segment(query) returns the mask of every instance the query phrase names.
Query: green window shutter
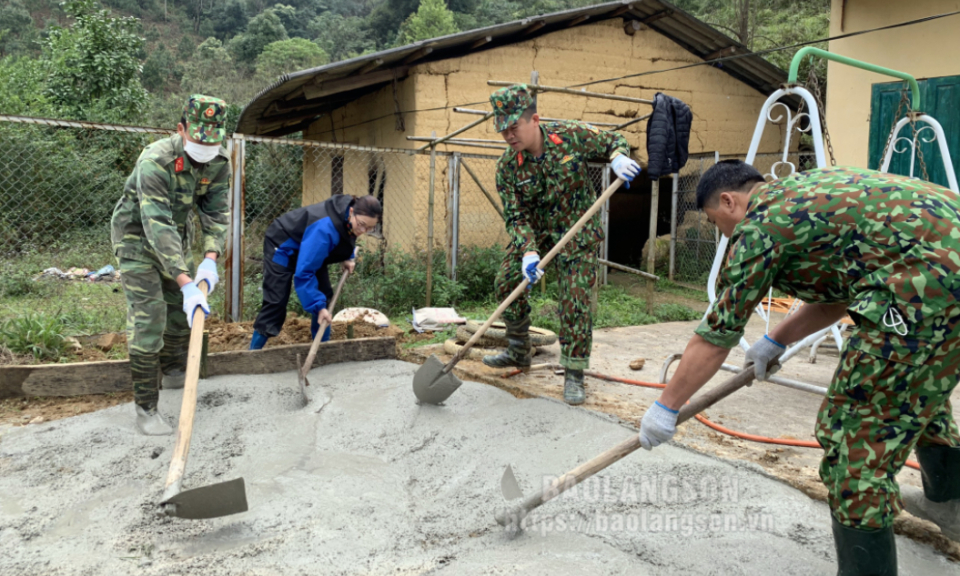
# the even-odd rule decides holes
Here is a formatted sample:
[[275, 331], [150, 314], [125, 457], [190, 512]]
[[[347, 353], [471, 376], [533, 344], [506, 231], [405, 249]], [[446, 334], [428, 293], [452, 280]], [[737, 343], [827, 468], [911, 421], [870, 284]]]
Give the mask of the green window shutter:
[[[960, 76], [950, 76], [919, 81], [922, 111], [938, 120], [944, 129], [950, 154], [955, 171], [960, 167], [960, 94]], [[904, 86], [903, 82], [876, 83], [872, 86], [869, 149], [869, 168], [879, 169], [887, 140], [895, 122], [899, 119], [894, 117], [900, 104], [901, 94]], [[948, 184], [944, 167], [937, 142], [922, 142], [933, 137], [933, 130], [923, 130], [920, 146], [931, 181], [944, 186]], [[906, 175], [910, 172], [910, 153], [894, 154], [889, 171], [892, 173]], [[913, 137], [909, 124], [900, 129], [899, 137]], [[922, 177], [922, 171], [918, 158], [914, 172], [915, 176]], [[900, 110], [900, 118], [908, 111], [906, 103]], [[900, 149], [904, 149], [907, 143], [900, 143]], [[922, 122], [918, 127], [927, 126]]]

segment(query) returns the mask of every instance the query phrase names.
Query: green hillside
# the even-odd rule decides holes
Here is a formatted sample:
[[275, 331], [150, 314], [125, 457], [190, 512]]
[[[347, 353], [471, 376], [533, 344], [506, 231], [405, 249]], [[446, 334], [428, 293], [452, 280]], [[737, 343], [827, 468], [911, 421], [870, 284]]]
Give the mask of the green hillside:
[[[232, 118], [253, 95], [283, 74], [419, 40], [530, 16], [598, 3], [594, 0], [286, 0], [73, 0], [6, 0], [0, 8], [0, 109], [1, 113], [166, 126], [174, 124], [182, 98], [193, 91], [220, 95], [232, 105]], [[676, 4], [754, 49], [765, 49], [827, 35], [830, 0], [677, 0]], [[785, 66], [793, 52], [770, 54], [772, 62]]]

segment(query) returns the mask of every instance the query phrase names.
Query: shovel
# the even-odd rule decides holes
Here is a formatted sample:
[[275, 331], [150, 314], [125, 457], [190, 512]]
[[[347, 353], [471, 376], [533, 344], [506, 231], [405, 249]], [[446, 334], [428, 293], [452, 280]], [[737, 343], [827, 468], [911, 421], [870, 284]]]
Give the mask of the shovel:
[[[300, 391], [302, 395], [304, 406], [309, 402], [305, 387], [311, 385], [306, 377], [312, 366], [324, 333], [329, 323], [325, 320], [319, 324], [319, 328], [310, 348], [306, 361], [301, 368], [300, 361], [300, 355], [297, 353], [298, 378]], [[342, 288], [350, 273], [344, 270], [339, 281], [332, 298], [328, 304], [327, 309], [332, 311], [334, 309]]]
[[[498, 320], [500, 316], [523, 292], [530, 282], [525, 278], [452, 358], [445, 366], [436, 355], [431, 355], [414, 375], [413, 390], [420, 402], [437, 405], [443, 402], [461, 386], [462, 381], [451, 372], [455, 365], [467, 354], [469, 350], [483, 335], [492, 324]], [[623, 183], [623, 179], [618, 178], [603, 192], [597, 200], [537, 265], [537, 269], [542, 270], [586, 224], [601, 208]]]
[[[567, 490], [608, 467], [641, 447], [638, 434], [632, 434], [629, 438], [589, 461], [579, 466], [555, 480], [541, 491], [527, 497], [519, 504], [512, 508], [500, 510], [495, 516], [497, 523], [514, 531], [522, 529], [522, 520], [533, 510]], [[750, 366], [718, 386], [698, 396], [682, 407], [678, 416], [677, 425], [692, 418], [700, 412], [736, 391], [751, 384], [755, 378], [754, 366]], [[523, 495], [512, 472], [512, 468], [508, 466], [501, 480], [501, 489], [506, 499], [514, 499]]]
[[[182, 402], [175, 447], [169, 470], [161, 505], [165, 515], [189, 519], [203, 519], [219, 517], [247, 511], [248, 508], [243, 477], [229, 481], [189, 490], [180, 491], [190, 445], [195, 413], [205, 318], [203, 310], [198, 307], [194, 310]], [[201, 282], [198, 286], [205, 297], [209, 287], [207, 282]]]

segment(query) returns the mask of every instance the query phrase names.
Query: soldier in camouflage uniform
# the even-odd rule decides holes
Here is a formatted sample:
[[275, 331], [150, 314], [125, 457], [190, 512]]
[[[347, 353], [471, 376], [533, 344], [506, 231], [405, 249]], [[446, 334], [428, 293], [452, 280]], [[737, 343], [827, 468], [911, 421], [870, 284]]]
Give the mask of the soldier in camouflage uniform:
[[[218, 281], [216, 259], [223, 249], [229, 222], [229, 186], [231, 171], [229, 159], [220, 144], [224, 138], [226, 105], [222, 100], [194, 94], [186, 101], [176, 135], [153, 143], [143, 150], [113, 212], [111, 237], [127, 302], [127, 336], [137, 417], [136, 426], [145, 435], [171, 434], [172, 430], [157, 410], [161, 373], [164, 388], [182, 388], [193, 312], [199, 306], [208, 314], [210, 309], [197, 283], [205, 282], [211, 293]], [[194, 211], [199, 216], [205, 257], [194, 275], [191, 251], [190, 218]]]
[[818, 413], [816, 436], [825, 451], [819, 473], [827, 488], [841, 575], [897, 574], [892, 520], [903, 508], [896, 476], [914, 448], [922, 468], [924, 491], [903, 492], [907, 510], [938, 523], [946, 536], [960, 539], [960, 438], [948, 398], [960, 375], [960, 197], [948, 189], [916, 179], [853, 168], [826, 168], [804, 172], [767, 184], [755, 169], [736, 160], [716, 164], [703, 177], [697, 191], [698, 205], [730, 240], [730, 249], [720, 276], [718, 296], [684, 353], [683, 361], [661, 397], [643, 416], [639, 441], [649, 449], [671, 438], [675, 430], [676, 412], [718, 369], [730, 350], [738, 344], [752, 311], [772, 286], [807, 303], [747, 351], [747, 365], [754, 365], [759, 380], [776, 370], [776, 361], [787, 346], [850, 315], [857, 325], [841, 351], [839, 367]]
[[[510, 147], [499, 160], [496, 175], [497, 188], [503, 204], [506, 229], [511, 239], [496, 279], [496, 298], [503, 301], [527, 276], [533, 286], [544, 273], [537, 269], [539, 254], [548, 252], [597, 200], [587, 169], [588, 160], [610, 160], [617, 175], [629, 182], [640, 172], [640, 168], [629, 156], [629, 147], [623, 136], [613, 132], [602, 132], [583, 122], [540, 122], [533, 97], [526, 84], [500, 89], [491, 95], [496, 127]], [[603, 236], [599, 213], [565, 247], [554, 260], [559, 278], [561, 363], [565, 368], [564, 400], [572, 405], [584, 402], [583, 371], [588, 367], [592, 341], [591, 294], [596, 274], [596, 253]], [[492, 367], [529, 366], [531, 362], [530, 325], [530, 308], [526, 295], [522, 295], [503, 313], [509, 345], [505, 352], [483, 358], [484, 363]]]

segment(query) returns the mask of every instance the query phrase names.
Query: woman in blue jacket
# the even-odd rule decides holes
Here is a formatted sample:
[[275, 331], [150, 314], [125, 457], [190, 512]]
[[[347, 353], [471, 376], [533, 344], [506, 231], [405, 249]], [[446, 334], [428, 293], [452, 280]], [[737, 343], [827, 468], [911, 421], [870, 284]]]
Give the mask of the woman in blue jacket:
[[355, 263], [355, 246], [357, 237], [374, 229], [382, 216], [382, 207], [374, 196], [355, 197], [348, 195], [334, 195], [328, 200], [291, 211], [274, 220], [267, 231], [264, 242], [263, 279], [263, 305], [256, 319], [250, 350], [262, 349], [269, 338], [279, 334], [285, 321], [292, 280], [301, 305], [312, 316], [311, 333], [315, 338], [321, 321], [327, 320], [328, 326], [321, 341], [329, 341], [332, 317], [326, 303], [333, 296], [327, 268], [330, 264], [343, 263], [344, 268], [352, 273]]

